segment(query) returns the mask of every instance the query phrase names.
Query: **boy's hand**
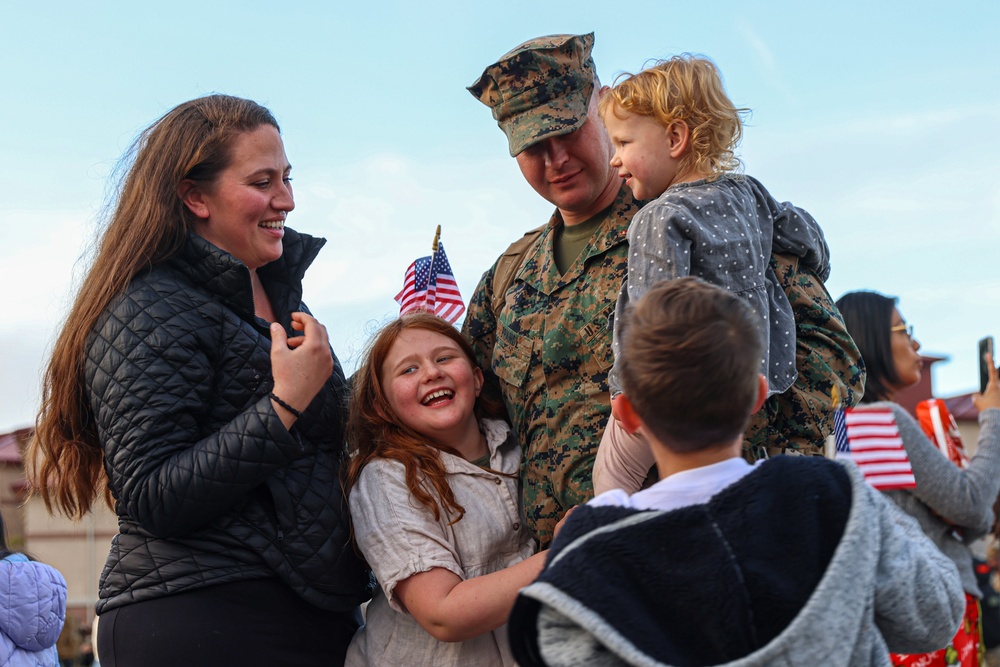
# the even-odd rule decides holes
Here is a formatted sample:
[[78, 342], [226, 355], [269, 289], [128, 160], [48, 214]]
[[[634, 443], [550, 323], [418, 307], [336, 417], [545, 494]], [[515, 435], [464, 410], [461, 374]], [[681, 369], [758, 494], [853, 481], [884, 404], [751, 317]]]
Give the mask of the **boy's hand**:
[[554, 528], [553, 533], [553, 540], [557, 536], [566, 520], [576, 508], [578, 506], [573, 506], [567, 511], [557, 523]]

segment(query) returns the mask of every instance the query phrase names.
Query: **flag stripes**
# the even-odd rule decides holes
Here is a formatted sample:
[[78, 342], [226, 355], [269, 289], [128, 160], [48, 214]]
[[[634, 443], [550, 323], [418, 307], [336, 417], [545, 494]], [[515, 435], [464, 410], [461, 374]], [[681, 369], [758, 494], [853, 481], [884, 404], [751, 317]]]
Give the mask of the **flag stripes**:
[[451, 323], [456, 322], [466, 310], [457, 284], [443, 247], [443, 243], [439, 243], [437, 251], [431, 256], [418, 258], [407, 269], [402, 290], [394, 298], [400, 305], [400, 315], [419, 310], [425, 310], [436, 314]]
[[856, 463], [870, 484], [880, 490], [915, 488], [916, 484], [912, 468], [891, 409], [859, 406], [854, 408], [837, 410], [834, 419], [837, 458], [850, 458]]

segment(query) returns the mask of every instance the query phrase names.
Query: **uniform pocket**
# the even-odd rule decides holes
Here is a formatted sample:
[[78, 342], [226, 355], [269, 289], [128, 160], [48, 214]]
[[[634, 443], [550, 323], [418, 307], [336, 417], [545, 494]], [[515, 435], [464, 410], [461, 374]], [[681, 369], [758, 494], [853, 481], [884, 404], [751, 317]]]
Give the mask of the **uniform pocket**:
[[582, 328], [580, 336], [585, 343], [584, 349], [590, 357], [595, 371], [605, 372], [610, 369], [614, 361], [614, 356], [612, 346], [612, 333], [615, 304], [613, 303], [607, 306]]
[[521, 387], [524, 383], [531, 360], [533, 342], [530, 338], [518, 335], [502, 323], [498, 323], [496, 341], [492, 363], [492, 370], [501, 380], [515, 387]]

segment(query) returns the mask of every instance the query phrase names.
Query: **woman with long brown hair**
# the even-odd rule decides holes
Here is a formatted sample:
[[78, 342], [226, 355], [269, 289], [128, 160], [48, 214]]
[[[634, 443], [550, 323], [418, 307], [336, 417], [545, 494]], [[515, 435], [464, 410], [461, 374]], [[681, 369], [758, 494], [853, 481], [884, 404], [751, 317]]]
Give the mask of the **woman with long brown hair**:
[[339, 664], [359, 620], [357, 606], [367, 596], [369, 576], [349, 545], [349, 519], [339, 480], [346, 381], [323, 328], [301, 302], [301, 278], [325, 242], [285, 227], [286, 215], [294, 208], [289, 165], [275, 118], [252, 100], [212, 94], [179, 105], [144, 130], [122, 161], [124, 173], [93, 261], [57, 341], [44, 377], [42, 405], [28, 455], [30, 480], [49, 508], [78, 519], [101, 494], [113, 505], [120, 523], [100, 584], [98, 648], [104, 665]]
[[349, 428], [351, 444], [358, 449], [350, 463], [347, 483], [356, 542], [373, 569], [380, 586], [367, 610], [366, 625], [355, 637], [348, 654], [347, 665], [434, 665], [438, 667], [473, 665], [484, 667], [514, 664], [506, 638], [506, 620], [519, 589], [531, 582], [544, 565], [544, 554], [533, 554], [535, 546], [519, 506], [518, 471], [522, 452], [500, 407], [482, 398], [483, 376], [470, 346], [452, 325], [429, 313], [411, 313], [389, 324], [375, 337], [353, 381]]

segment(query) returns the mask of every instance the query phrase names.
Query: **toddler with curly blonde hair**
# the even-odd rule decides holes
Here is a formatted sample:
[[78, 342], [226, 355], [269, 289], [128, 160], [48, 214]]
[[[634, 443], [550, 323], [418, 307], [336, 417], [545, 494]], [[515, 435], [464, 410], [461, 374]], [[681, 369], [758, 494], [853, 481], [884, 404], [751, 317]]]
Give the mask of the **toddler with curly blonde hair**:
[[[627, 307], [658, 282], [693, 275], [735, 293], [752, 308], [764, 345], [759, 368], [768, 383], [768, 403], [760, 420], [770, 429], [818, 434], [799, 444], [804, 453], [821, 453], [818, 422], [831, 411], [828, 381], [811, 382], [803, 394], [796, 361], [796, 323], [793, 309], [773, 266], [772, 254], [793, 255], [825, 282], [829, 274], [829, 250], [820, 227], [809, 213], [787, 202], [778, 202], [757, 179], [744, 175], [735, 150], [742, 137], [743, 118], [750, 110], [736, 107], [727, 95], [717, 66], [706, 58], [685, 53], [657, 63], [639, 73], [621, 75], [613, 88], [603, 92], [598, 108], [615, 150], [611, 163], [638, 199], [648, 202], [634, 217], [627, 232], [630, 245], [627, 277], [621, 289], [614, 319], [614, 352], [619, 355], [619, 324]], [[609, 378], [613, 398], [622, 391], [617, 358]]]

